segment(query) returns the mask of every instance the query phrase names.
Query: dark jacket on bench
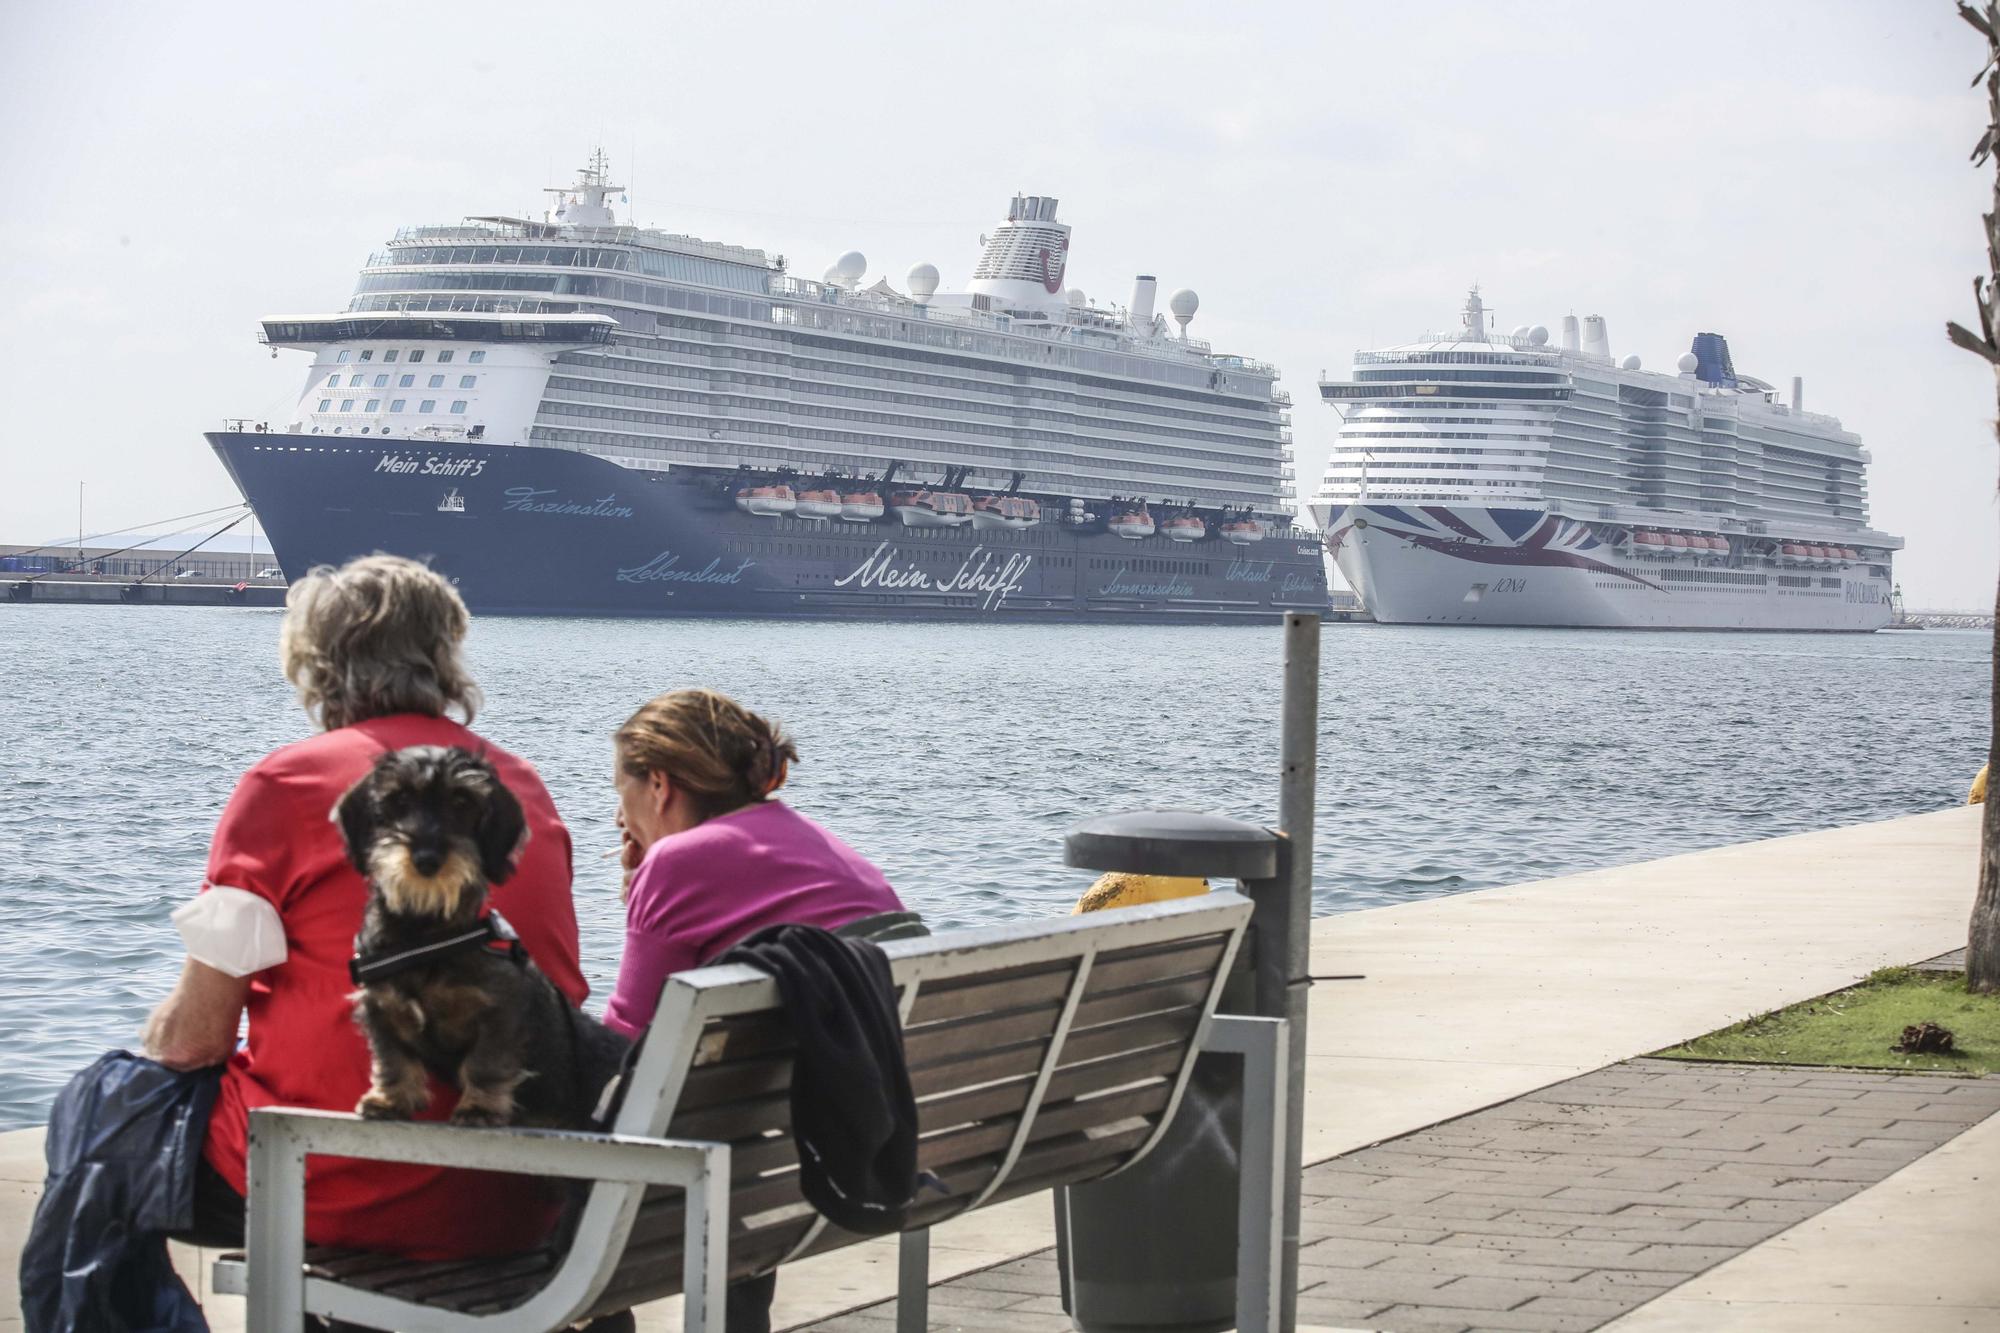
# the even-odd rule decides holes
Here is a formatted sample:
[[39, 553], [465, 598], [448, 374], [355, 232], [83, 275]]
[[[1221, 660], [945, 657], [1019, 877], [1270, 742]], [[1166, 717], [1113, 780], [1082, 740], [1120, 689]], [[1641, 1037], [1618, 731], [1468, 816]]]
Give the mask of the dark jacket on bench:
[[779, 925], [754, 933], [716, 961], [750, 964], [775, 978], [796, 1043], [790, 1095], [793, 1131], [799, 1154], [801, 1194], [834, 1225], [861, 1235], [898, 1232], [917, 1188], [915, 1105], [905, 1061], [894, 986], [888, 961], [876, 945], [809, 926]]

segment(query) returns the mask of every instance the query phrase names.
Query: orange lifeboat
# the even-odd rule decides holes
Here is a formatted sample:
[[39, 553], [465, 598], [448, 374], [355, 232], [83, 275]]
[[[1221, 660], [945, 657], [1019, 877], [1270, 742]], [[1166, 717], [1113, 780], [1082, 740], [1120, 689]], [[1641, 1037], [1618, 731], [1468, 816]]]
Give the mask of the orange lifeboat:
[[738, 490], [735, 498], [739, 509], [756, 516], [776, 516], [794, 513], [797, 503], [796, 496], [788, 485], [778, 484], [763, 486], [749, 486]]
[[891, 499], [891, 507], [906, 527], [957, 527], [971, 521], [973, 509], [971, 499], [962, 493], [925, 490], [897, 492]]
[[1664, 534], [1664, 540], [1669, 554], [1686, 554], [1688, 547], [1688, 539], [1681, 534], [1675, 533]]
[[1110, 532], [1122, 538], [1137, 540], [1152, 536], [1157, 529], [1149, 510], [1143, 505], [1135, 507], [1127, 507], [1114, 514], [1107, 525]]
[[840, 494], [831, 490], [821, 489], [800, 492], [797, 497], [795, 512], [798, 517], [819, 520], [837, 517], [841, 514], [842, 504]]
[[1038, 502], [1030, 498], [1014, 495], [980, 496], [972, 502], [971, 521], [976, 529], [1023, 529], [1039, 522], [1040, 507]]
[[1222, 537], [1234, 544], [1248, 545], [1263, 541], [1265, 534], [1263, 524], [1252, 518], [1243, 518], [1222, 524], [1218, 530]]
[[1167, 518], [1161, 526], [1161, 530], [1171, 539], [1177, 542], [1192, 542], [1200, 540], [1206, 535], [1207, 527], [1203, 520], [1191, 513]]
[[882, 496], [875, 491], [859, 491], [840, 495], [839, 517], [845, 522], [871, 522], [881, 519], [885, 512]]

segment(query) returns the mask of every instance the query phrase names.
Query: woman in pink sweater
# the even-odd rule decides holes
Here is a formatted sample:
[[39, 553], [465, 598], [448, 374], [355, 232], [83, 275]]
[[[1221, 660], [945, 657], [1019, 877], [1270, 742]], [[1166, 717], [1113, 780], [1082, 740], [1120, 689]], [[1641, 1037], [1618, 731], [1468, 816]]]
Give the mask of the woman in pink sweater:
[[645, 703], [615, 734], [624, 867], [628, 870], [626, 944], [606, 1023], [632, 1037], [650, 1023], [666, 976], [710, 961], [753, 932], [775, 924], [806, 924], [831, 929], [904, 908], [879, 870], [826, 829], [774, 798], [798, 752], [779, 727], [713, 690], [684, 688]]
[[[879, 870], [831, 833], [774, 798], [798, 752], [779, 727], [713, 690], [687, 688], [661, 695], [641, 707], [614, 735], [628, 921], [619, 977], [605, 1015], [606, 1024], [634, 1039], [649, 1025], [668, 975], [707, 963], [759, 929], [778, 924], [804, 924], [833, 929], [890, 913], [901, 924], [913, 921]], [[725, 1309], [725, 1333], [768, 1333], [774, 1272], [730, 1286]]]

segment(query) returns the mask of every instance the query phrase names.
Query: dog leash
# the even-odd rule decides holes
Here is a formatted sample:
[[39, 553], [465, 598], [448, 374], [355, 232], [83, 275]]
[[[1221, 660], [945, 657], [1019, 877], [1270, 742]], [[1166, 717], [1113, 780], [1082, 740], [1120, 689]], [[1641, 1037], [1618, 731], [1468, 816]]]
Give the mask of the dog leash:
[[491, 912], [471, 927], [450, 930], [425, 938], [416, 944], [388, 952], [354, 954], [349, 963], [349, 973], [354, 984], [364, 986], [381, 981], [405, 971], [460, 953], [494, 946], [517, 965], [527, 965], [528, 955], [517, 934], [498, 912]]

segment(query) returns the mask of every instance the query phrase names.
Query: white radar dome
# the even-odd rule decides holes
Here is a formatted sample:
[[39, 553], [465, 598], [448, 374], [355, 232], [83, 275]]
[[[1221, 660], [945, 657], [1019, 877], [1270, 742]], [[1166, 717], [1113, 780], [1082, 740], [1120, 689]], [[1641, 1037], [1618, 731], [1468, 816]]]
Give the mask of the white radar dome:
[[1199, 309], [1199, 298], [1197, 293], [1190, 289], [1181, 289], [1172, 294], [1169, 300], [1169, 309], [1175, 317], [1183, 322], [1191, 319]]
[[866, 258], [860, 251], [849, 251], [840, 256], [833, 267], [844, 278], [852, 283], [857, 283], [866, 271]]
[[1525, 340], [1529, 335], [1531, 326], [1525, 325], [1515, 327], [1512, 331], [1511, 336], [1517, 340]]
[[940, 280], [939, 270], [933, 265], [928, 263], [920, 263], [910, 269], [907, 276], [907, 285], [912, 296], [919, 302], [927, 301], [937, 290]]
[[1699, 368], [1699, 361], [1695, 354], [1691, 351], [1680, 355], [1677, 362], [1677, 369], [1684, 374], [1692, 374]]
[[1550, 332], [1546, 326], [1536, 325], [1529, 330], [1528, 339], [1531, 345], [1538, 347], [1544, 346], [1549, 342]]
[[1081, 309], [1087, 305], [1087, 296], [1081, 289], [1070, 288], [1066, 294], [1066, 300], [1068, 305], [1074, 308]]
[[841, 286], [846, 285], [837, 265], [827, 267], [823, 274], [822, 282], [831, 286]]
[[1620, 363], [1622, 369], [1635, 371], [1640, 369], [1642, 364], [1641, 359], [1638, 355], [1633, 354], [1625, 356]]

